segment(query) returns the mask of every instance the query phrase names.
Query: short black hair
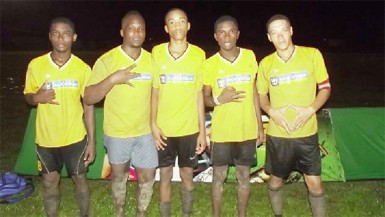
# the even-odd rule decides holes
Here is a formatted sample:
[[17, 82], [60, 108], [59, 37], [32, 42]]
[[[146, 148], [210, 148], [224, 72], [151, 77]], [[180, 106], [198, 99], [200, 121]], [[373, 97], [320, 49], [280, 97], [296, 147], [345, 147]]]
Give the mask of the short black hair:
[[290, 21], [288, 17], [282, 14], [276, 14], [271, 17], [270, 18], [267, 22], [266, 25], [267, 33], [269, 30], [269, 25], [273, 22], [277, 20], [283, 20], [287, 21], [289, 25], [291, 25]]
[[70, 27], [73, 31], [73, 33], [76, 33], [75, 26], [74, 24], [69, 18], [65, 17], [57, 17], [53, 19], [52, 19], [50, 23], [50, 31], [52, 27], [52, 26], [57, 23], [63, 23], [69, 25]]
[[164, 20], [165, 18], [165, 22], [167, 25], [167, 20], [166, 19], [167, 17], [171, 12], [179, 10], [180, 11], [185, 14], [185, 15], [187, 19], [188, 22], [188, 18], [187, 14], [183, 9], [179, 8], [170, 8], [172, 9], [168, 10], [166, 14]]
[[144, 19], [141, 13], [136, 10], [130, 10], [132, 11], [128, 11], [123, 17], [121, 21], [121, 25], [123, 29], [123, 27], [124, 23], [127, 18], [128, 17], [133, 15], [141, 17], [143, 20], [144, 22]]
[[239, 30], [239, 26], [237, 20], [233, 17], [229, 15], [225, 15], [220, 17], [215, 21], [214, 26], [214, 32], [216, 32], [219, 24], [226, 21], [230, 21], [234, 23], [235, 24], [237, 29]]

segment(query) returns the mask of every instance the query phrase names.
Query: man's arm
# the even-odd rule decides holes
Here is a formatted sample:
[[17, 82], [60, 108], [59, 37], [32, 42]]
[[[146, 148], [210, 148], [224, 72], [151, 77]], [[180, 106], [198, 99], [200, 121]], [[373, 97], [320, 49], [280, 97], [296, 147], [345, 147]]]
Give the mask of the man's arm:
[[162, 140], [164, 140], [168, 139], [166, 137], [160, 128], [158, 128], [156, 121], [157, 117], [158, 107], [159, 93], [159, 89], [157, 88], [152, 88], [151, 101], [150, 121], [151, 128], [154, 140], [155, 140], [155, 143], [158, 150], [162, 150], [165, 148], [162, 146], [167, 146], [167, 144]]
[[257, 91], [256, 85], [253, 85], [253, 95], [255, 110], [257, 118], [258, 126], [258, 138], [257, 143], [258, 145], [263, 143], [264, 139], [264, 135], [262, 119], [262, 115], [260, 106], [260, 102], [259, 95]]
[[216, 105], [213, 99], [211, 86], [204, 85], [203, 87], [203, 91], [204, 101], [205, 106], [210, 107], [215, 107]]
[[293, 130], [296, 130], [300, 128], [304, 125], [305, 125], [308, 120], [325, 104], [329, 97], [331, 92], [331, 88], [325, 88], [319, 90], [315, 100], [312, 104], [307, 107], [291, 106], [294, 110], [295, 109], [298, 113], [293, 123]]
[[46, 84], [48, 83], [45, 82], [36, 93], [29, 93], [24, 95], [24, 97], [27, 103], [33, 106], [35, 106], [40, 103], [44, 104], [49, 103], [47, 104], [52, 104], [59, 105], [59, 103], [54, 101], [56, 97], [55, 91], [52, 89], [47, 90], [46, 88]]
[[197, 100], [199, 124], [199, 134], [197, 140], [196, 152], [197, 154], [201, 154], [205, 149], [207, 145], [206, 135], [205, 120], [205, 105], [203, 93], [202, 91], [198, 91]]
[[285, 115], [285, 111], [290, 107], [290, 105], [286, 105], [285, 107], [278, 108], [276, 109], [272, 108], [270, 102], [269, 98], [267, 94], [261, 94], [263, 95], [259, 95], [260, 101], [260, 105], [263, 110], [267, 113], [274, 122], [285, 129], [288, 134], [291, 134], [292, 130], [292, 128], [290, 124]]
[[87, 147], [84, 154], [84, 161], [86, 166], [87, 166], [93, 162], [95, 158], [96, 152], [96, 143], [95, 122], [95, 117], [94, 106], [92, 105], [88, 105], [84, 102], [83, 101], [84, 117], [85, 123], [87, 131], [88, 142]]
[[102, 100], [115, 85], [120, 84], [127, 84], [131, 86], [133, 86], [129, 81], [130, 79], [141, 76], [139, 75], [141, 74], [132, 72], [131, 71], [136, 65], [134, 64], [125, 69], [119, 70], [113, 73], [102, 81], [96, 84], [86, 87], [84, 95], [84, 102], [89, 105], [92, 105]]
[[212, 107], [220, 105], [231, 102], [242, 102], [242, 98], [246, 97], [244, 95], [245, 91], [236, 91], [234, 87], [228, 86], [222, 90], [221, 95], [217, 96], [216, 100], [217, 102], [214, 101], [214, 97], [212, 94], [212, 90], [210, 86], [204, 85], [203, 91], [204, 99], [204, 104], [208, 107]]

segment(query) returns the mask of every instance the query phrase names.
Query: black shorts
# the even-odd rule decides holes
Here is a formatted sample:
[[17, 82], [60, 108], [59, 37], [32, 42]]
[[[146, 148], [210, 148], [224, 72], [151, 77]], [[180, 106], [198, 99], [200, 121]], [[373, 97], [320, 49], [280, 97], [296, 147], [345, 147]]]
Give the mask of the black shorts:
[[212, 165], [214, 166], [235, 165], [252, 166], [257, 164], [256, 151], [256, 139], [252, 139], [254, 140], [249, 140], [241, 142], [234, 142], [214, 143], [212, 144], [211, 157]]
[[83, 158], [85, 150], [87, 143], [87, 136], [84, 139], [76, 143], [67, 146], [55, 148], [51, 148], [43, 147], [36, 145], [36, 151], [38, 159], [38, 170], [40, 174], [46, 174], [51, 172], [56, 171], [60, 172], [64, 164], [66, 167], [69, 175], [75, 175], [82, 174], [86, 173], [86, 169]]
[[164, 147], [164, 150], [158, 150], [159, 167], [167, 167], [171, 165], [175, 165], [176, 156], [178, 159], [178, 165], [180, 168], [185, 167], [189, 167], [193, 168], [197, 166], [198, 162], [198, 157], [196, 153], [196, 147], [197, 143], [198, 133], [193, 134], [185, 136], [177, 137], [167, 137], [167, 140], [163, 141], [168, 145]]
[[318, 141], [318, 133], [308, 137], [298, 138], [287, 138], [275, 137], [267, 135], [266, 142], [266, 173], [282, 178], [285, 178], [289, 176], [290, 172], [294, 170], [302, 172], [306, 175], [310, 175], [319, 176], [321, 173], [321, 159], [319, 146]]

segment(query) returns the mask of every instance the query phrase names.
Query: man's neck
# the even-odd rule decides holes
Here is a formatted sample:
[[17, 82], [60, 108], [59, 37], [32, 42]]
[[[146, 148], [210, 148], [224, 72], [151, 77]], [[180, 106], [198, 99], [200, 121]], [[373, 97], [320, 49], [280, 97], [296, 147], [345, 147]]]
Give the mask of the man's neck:
[[188, 46], [188, 44], [186, 40], [177, 40], [179, 41], [174, 40], [170, 40], [170, 43], [168, 45], [168, 49], [171, 55], [175, 58], [177, 58], [181, 56], [186, 50]]
[[287, 62], [292, 57], [295, 50], [295, 46], [294, 45], [290, 45], [287, 49], [283, 50], [277, 50], [277, 53], [280, 58], [284, 61]]
[[220, 49], [219, 53], [220, 53], [221, 56], [231, 62], [234, 62], [238, 56], [240, 52], [240, 49], [238, 47], [234, 47], [234, 49], [230, 50], [226, 50]]
[[122, 43], [121, 47], [124, 52], [129, 56], [134, 59], [136, 59], [140, 56], [141, 52], [141, 47], [130, 47], [123, 44]]
[[71, 55], [71, 51], [64, 52], [60, 52], [53, 50], [51, 53], [51, 58], [58, 66], [62, 66], [70, 59]]

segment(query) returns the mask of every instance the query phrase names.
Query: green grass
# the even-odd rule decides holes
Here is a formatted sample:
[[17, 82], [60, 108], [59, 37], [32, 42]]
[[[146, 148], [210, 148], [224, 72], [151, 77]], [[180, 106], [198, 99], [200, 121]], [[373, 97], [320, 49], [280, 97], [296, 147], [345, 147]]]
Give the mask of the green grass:
[[[333, 217], [376, 217], [385, 216], [385, 181], [357, 181], [355, 182], [328, 182], [324, 183], [326, 196], [328, 207], [328, 216]], [[42, 204], [42, 185], [39, 177], [33, 177], [36, 187], [36, 189], [32, 196], [17, 203], [12, 205], [4, 205], [0, 206], [0, 213], [4, 216], [31, 217], [44, 216], [44, 212]], [[307, 193], [303, 182], [285, 185], [284, 190], [285, 199], [284, 210], [285, 216], [304, 217], [312, 215], [307, 200]], [[90, 180], [90, 187], [92, 192], [91, 203], [93, 216], [114, 216], [114, 212], [110, 192], [109, 180]], [[264, 184], [252, 184], [252, 191], [248, 211], [248, 216], [253, 217], [266, 217], [273, 216], [272, 213]], [[200, 217], [211, 216], [210, 183], [196, 183], [195, 193], [195, 200], [192, 217]], [[69, 217], [78, 216], [78, 210], [74, 197], [72, 181], [68, 178], [63, 178], [61, 184], [61, 194], [62, 198], [59, 216], [64, 217]], [[222, 212], [224, 217], [236, 217], [236, 183], [226, 183], [225, 186]], [[135, 194], [136, 182], [129, 182], [127, 195], [126, 216], [130, 217], [135, 215]], [[181, 202], [179, 191], [179, 183], [173, 183], [172, 217], [181, 216]], [[158, 204], [159, 198], [158, 194], [159, 186], [156, 181], [154, 188], [154, 193], [152, 201], [148, 210], [148, 216], [151, 217], [159, 216]]]

